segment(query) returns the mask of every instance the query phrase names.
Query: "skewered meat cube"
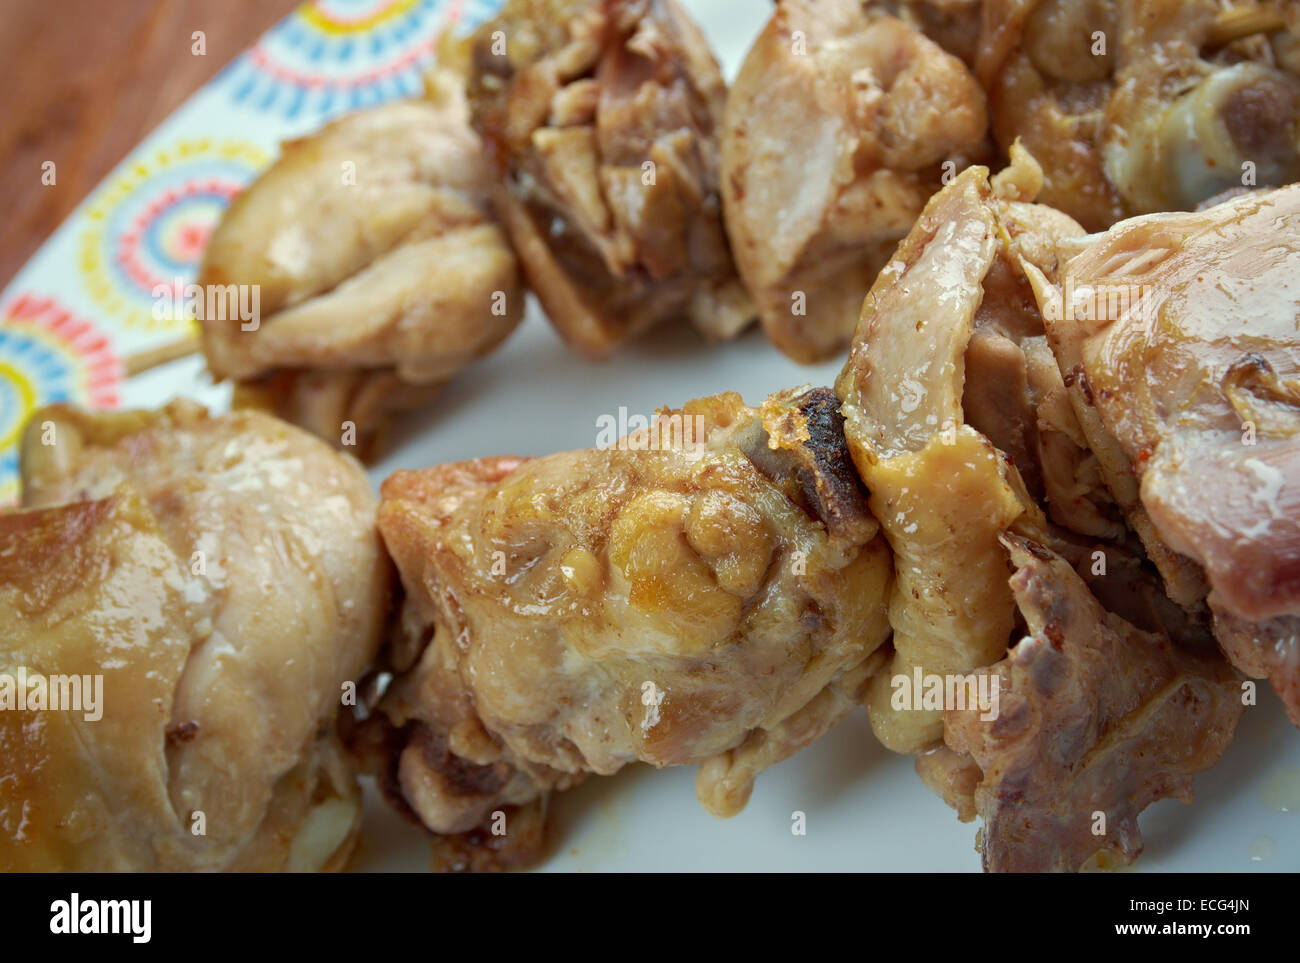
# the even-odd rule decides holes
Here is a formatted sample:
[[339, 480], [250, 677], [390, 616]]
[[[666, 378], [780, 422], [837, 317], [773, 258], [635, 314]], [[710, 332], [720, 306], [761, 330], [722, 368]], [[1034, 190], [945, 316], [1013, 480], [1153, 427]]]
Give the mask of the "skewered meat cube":
[[[1091, 242], [1076, 223], [1053, 209], [1027, 202], [1043, 186], [1042, 170], [1017, 146], [1013, 166], [990, 181], [984, 168], [971, 168], [933, 198], [867, 298], [850, 356], [837, 384], [849, 447], [894, 555], [892, 660], [869, 679], [866, 702], [874, 731], [890, 749], [917, 752], [920, 775], [967, 819], [984, 816], [981, 846], [988, 870], [1075, 870], [1092, 860], [1130, 860], [1141, 850], [1135, 816], [1163, 795], [1190, 799], [1190, 776], [1218, 761], [1244, 708], [1240, 681], [1216, 650], [1206, 624], [1167, 601], [1130, 547], [1105, 491], [1102, 456], [1093, 453], [1048, 343], [1035, 287], [1059, 282], [1073, 264], [1066, 256]], [[932, 707], [895, 701], [898, 679], [973, 680], [973, 690], [998, 697]], [[1115, 570], [1089, 585], [1076, 569], [1100, 539]], [[1057, 501], [1077, 493], [1061, 482], [1087, 461], [1092, 468], [1074, 481], [1092, 496], [1090, 512]], [[1017, 467], [1023, 464], [1053, 516], [1045, 518]], [[1098, 810], [1111, 822], [1104, 839], [1093, 835]], [[1030, 635], [1005, 654], [1022, 619]]]
[[102, 677], [102, 702], [94, 712], [0, 711], [0, 865], [7, 870], [145, 871], [338, 869], [347, 861], [360, 820], [360, 793], [332, 725], [347, 683], [357, 683], [374, 656], [385, 624], [391, 571], [374, 528], [376, 501], [358, 464], [302, 431], [255, 411], [212, 418], [194, 403], [177, 401], [160, 411], [89, 415], [60, 405], [37, 412], [23, 447], [24, 510], [0, 516], [0, 664], [8, 674]]
[[[997, 661], [1006, 650], [1014, 621], [1014, 604], [1007, 586], [1008, 560], [999, 538], [1009, 530], [1048, 541], [1047, 520], [1028, 490], [1015, 462], [970, 422], [968, 411], [976, 413], [997, 438], [1050, 478], [1055, 453], [1044, 451], [1039, 441], [1059, 426], [1040, 417], [1029, 379], [1030, 362], [1017, 340], [1043, 336], [1019, 257], [1054, 263], [1056, 245], [1082, 229], [1059, 213], [1011, 198], [1031, 195], [1042, 180], [1030, 158], [1019, 155], [1020, 164], [995, 180], [1007, 198], [997, 199], [985, 168], [971, 167], [932, 199], [869, 293], [849, 357], [837, 383], [850, 451], [895, 558], [890, 616], [894, 631], [892, 663], [871, 680], [867, 704], [875, 734], [892, 750], [911, 753], [936, 744], [942, 736], [941, 711], [893, 705], [893, 680], [899, 676], [960, 674]], [[1054, 382], [1045, 376], [1034, 381], [1046, 404]], [[1005, 403], [1010, 414], [993, 409]]]
[[1079, 252], [1065, 262], [1055, 285], [1030, 268], [1055, 353], [1080, 424], [1116, 499], [1162, 572], [1170, 597], [1194, 611], [1207, 600], [1222, 644], [1237, 666], [1252, 676], [1270, 678], [1295, 722], [1300, 725], [1300, 336], [1296, 327], [1300, 306], [1300, 186], [1239, 197], [1200, 213], [1146, 216], [1123, 222], [1105, 234], [1079, 241]]
[[527, 279], [553, 324], [574, 349], [591, 358], [602, 358], [622, 342], [667, 319], [686, 317], [709, 338], [731, 338], [753, 318], [753, 308], [736, 274], [722, 222], [718, 142], [726, 90], [719, 68], [700, 30], [674, 0], [509, 0], [497, 18], [482, 25], [472, 39], [469, 92], [474, 124], [488, 144], [503, 183], [496, 197]]
[[454, 374], [501, 343], [523, 318], [524, 301], [514, 256], [489, 207], [491, 178], [481, 142], [469, 126], [464, 93], [448, 73], [431, 76], [426, 97], [387, 104], [347, 115], [310, 136], [286, 144], [279, 160], [233, 202], [207, 245], [198, 280], [207, 302], [233, 285], [256, 286], [259, 316], [250, 320], [229, 311], [202, 320], [205, 353], [213, 375], [237, 380], [236, 404], [266, 408], [364, 457], [374, 450], [392, 414], [428, 403]]
[[1158, 798], [1192, 799], [1192, 776], [1219, 761], [1244, 710], [1241, 683], [1206, 636], [1201, 647], [1177, 646], [1161, 636], [1145, 633], [1103, 608], [1068, 562], [1027, 538], [1004, 537], [1017, 571], [1010, 584], [1028, 631], [1001, 662], [976, 674], [990, 677], [998, 692], [992, 718], [978, 707], [952, 708], [945, 715], [945, 749], [918, 762], [920, 773], [968, 820], [978, 814], [985, 823], [978, 837], [985, 870], [997, 872], [1073, 871], [1131, 863], [1143, 848], [1136, 817]]
[[1046, 183], [1040, 200], [1069, 214], [1090, 230], [1100, 230], [1127, 216], [1155, 211], [1188, 209], [1228, 189], [1289, 183], [1300, 178], [1300, 60], [1294, 53], [1300, 43], [1300, 16], [1285, 4], [1204, 0], [1138, 0], [1128, 3], [1094, 0], [988, 0], [982, 8], [982, 30], [973, 68], [988, 94], [992, 133], [1005, 150], [1018, 136], [1045, 168]]
[[701, 803], [716, 815], [729, 816], [744, 807], [756, 775], [815, 739], [853, 708], [887, 634], [888, 550], [869, 515], [845, 448], [836, 401], [827, 388], [777, 394], [755, 409], [730, 393], [690, 403], [613, 448], [572, 452], [538, 459], [496, 458], [397, 473], [384, 483], [379, 525], [407, 591], [400, 628], [389, 657], [394, 678], [367, 724], [388, 732], [358, 742], [381, 748], [380, 776], [399, 805], [440, 835], [473, 832], [505, 807], [533, 804], [548, 791], [567, 788], [589, 773], [610, 774], [637, 760], [658, 766], [700, 764], [696, 788]]
[[757, 302], [766, 334], [781, 351], [801, 362], [820, 360], [842, 349], [851, 337], [863, 294], [940, 183], [944, 163], [951, 160], [954, 172], [981, 150], [987, 127], [984, 95], [965, 66], [917, 30], [857, 0], [782, 0], [747, 56], [727, 101], [722, 167], [727, 227], [740, 272]]

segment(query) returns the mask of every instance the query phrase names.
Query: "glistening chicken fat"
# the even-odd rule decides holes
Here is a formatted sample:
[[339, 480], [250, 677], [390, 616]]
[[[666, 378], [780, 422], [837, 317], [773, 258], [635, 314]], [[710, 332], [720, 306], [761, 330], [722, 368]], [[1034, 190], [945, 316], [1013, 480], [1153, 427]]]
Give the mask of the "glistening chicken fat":
[[887, 638], [888, 553], [848, 460], [834, 396], [826, 389], [776, 394], [756, 409], [730, 394], [689, 403], [659, 451], [628, 445], [531, 459], [488, 459], [396, 474], [384, 483], [379, 526], [400, 573], [407, 597], [390, 658], [396, 675], [367, 724], [400, 733], [358, 741], [381, 750], [375, 764], [393, 794], [431, 829], [444, 834], [472, 832], [504, 806], [529, 804], [548, 791], [571, 786], [589, 773], [609, 774], [636, 760], [659, 766], [699, 764], [699, 801], [717, 815], [731, 815], [745, 805], [757, 774], [813, 740], [856, 706], [877, 649]]
[[360, 826], [360, 792], [332, 726], [348, 683], [356, 684], [376, 654], [389, 603], [390, 566], [374, 529], [375, 499], [358, 464], [304, 432], [258, 412], [212, 417], [192, 402], [177, 401], [158, 412], [86, 413], [60, 406], [38, 411], [23, 442], [23, 510], [0, 515], [0, 666], [103, 677], [104, 701], [95, 722], [76, 712], [0, 711], [0, 865], [10, 871], [115, 871], [308, 870], [343, 868]]

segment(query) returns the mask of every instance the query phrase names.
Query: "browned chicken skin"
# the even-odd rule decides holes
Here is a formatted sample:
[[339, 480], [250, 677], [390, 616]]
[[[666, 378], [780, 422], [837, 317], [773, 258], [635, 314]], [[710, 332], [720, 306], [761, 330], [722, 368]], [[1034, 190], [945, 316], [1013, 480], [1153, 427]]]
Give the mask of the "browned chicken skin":
[[1195, 611], [1208, 598], [1222, 645], [1240, 669], [1254, 676], [1269, 676], [1295, 722], [1300, 725], [1300, 342], [1296, 327], [1300, 293], [1300, 186], [1240, 197], [1200, 213], [1148, 216], [1126, 221], [1100, 237], [1087, 239], [1061, 270], [1061, 287], [1039, 277], [1037, 288], [1052, 344], [1089, 444], [1098, 455], [1109, 486], [1162, 573], [1171, 598]]
[[457, 79], [446, 72], [430, 76], [426, 97], [387, 104], [345, 116], [316, 133], [284, 145], [282, 156], [234, 201], [209, 242], [197, 281], [207, 296], [230, 285], [257, 286], [260, 317], [247, 320], [230, 312], [203, 319], [204, 350], [213, 375], [236, 380], [236, 405], [267, 408], [364, 458], [379, 445], [390, 415], [428, 403], [455, 373], [502, 342], [523, 318], [524, 300], [514, 255], [489, 206], [492, 178], [480, 141], [468, 124], [468, 109]]
[[1040, 200], [1067, 212], [1090, 230], [1100, 230], [1128, 215], [1164, 210], [1185, 210], [1230, 188], [1286, 184], [1300, 178], [1300, 77], [1300, 17], [1284, 13], [1285, 3], [1205, 0], [985, 0], [974, 72], [988, 93], [992, 131], [1003, 150], [1018, 136], [1045, 168], [1046, 183]]
[[408, 594], [391, 658], [396, 675], [378, 707], [382, 725], [400, 732], [382, 763], [392, 791], [434, 832], [473, 832], [505, 806], [527, 804], [590, 773], [609, 774], [636, 760], [659, 766], [699, 764], [698, 796], [715, 815], [732, 815], [745, 805], [756, 774], [814, 739], [854, 707], [888, 629], [884, 605], [889, 579], [888, 550], [863, 506], [861, 489], [847, 458], [834, 396], [824, 389], [782, 393], [756, 409], [727, 394], [659, 415], [665, 430], [657, 448], [642, 451], [648, 435], [635, 433], [619, 448], [573, 452], [533, 460], [489, 459], [393, 475], [384, 485], [380, 527]]
[[0, 516], [0, 667], [6, 673], [102, 676], [101, 718], [70, 711], [1, 711], [0, 726], [0, 869], [93, 871], [308, 870], [343, 867], [360, 820], [360, 793], [332, 726], [348, 682], [356, 684], [376, 653], [386, 618], [391, 571], [373, 527], [375, 500], [358, 465], [318, 440], [263, 414], [249, 412], [214, 418], [192, 403], [179, 401], [156, 413], [87, 414], [59, 406], [37, 412], [23, 451], [24, 510]]
[[496, 18], [482, 25], [472, 39], [469, 91], [474, 123], [489, 145], [503, 181], [497, 201], [528, 280], [553, 324], [576, 351], [593, 358], [604, 357], [620, 343], [662, 321], [686, 316], [709, 338], [731, 338], [752, 319], [752, 306], [736, 275], [723, 227], [719, 186], [718, 140], [726, 89], [717, 64], [700, 30], [674, 0], [510, 0]]
[[1066, 872], [1131, 863], [1143, 849], [1136, 817], [1157, 798], [1192, 799], [1192, 776], [1219, 761], [1244, 710], [1240, 682], [1207, 638], [1201, 647], [1176, 646], [1165, 638], [1143, 632], [1102, 608], [1067, 561], [1025, 538], [1008, 538], [1006, 542], [1017, 571], [1010, 584], [1028, 631], [1001, 663], [980, 672], [997, 681], [999, 709], [996, 718], [988, 721], [977, 708], [951, 709], [945, 716], [945, 741], [951, 754], [917, 768], [968, 819], [978, 814], [985, 823], [978, 839], [985, 870], [995, 872]]
[[780, 350], [799, 361], [821, 360], [841, 349], [851, 336], [863, 294], [940, 182], [945, 160], [959, 170], [984, 141], [987, 122], [983, 94], [962, 63], [905, 23], [856, 0], [782, 0], [746, 57], [727, 102], [722, 161], [727, 227], [740, 272], [757, 302], [765, 332]]

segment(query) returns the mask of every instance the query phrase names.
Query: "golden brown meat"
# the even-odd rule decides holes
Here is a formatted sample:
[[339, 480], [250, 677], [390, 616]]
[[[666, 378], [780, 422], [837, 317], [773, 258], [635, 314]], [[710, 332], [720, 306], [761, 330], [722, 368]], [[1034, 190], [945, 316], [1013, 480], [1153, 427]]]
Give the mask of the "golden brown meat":
[[1275, 55], [1274, 42], [1294, 45], [1299, 36], [1286, 30], [1281, 3], [1225, 2], [1218, 0], [1146, 0], [1138, 4], [1119, 5], [1115, 91], [1107, 106], [1101, 147], [1106, 173], [1131, 213], [1189, 209], [1223, 191], [1244, 186], [1281, 186], [1300, 179], [1300, 77]]
[[[197, 281], [206, 299], [225, 310], [203, 315], [204, 350], [214, 376], [238, 381], [237, 404], [269, 408], [337, 445], [366, 456], [374, 447], [391, 413], [428, 403], [447, 380], [476, 358], [494, 349], [521, 321], [524, 305], [515, 258], [489, 207], [490, 171], [481, 142], [470, 127], [464, 94], [449, 74], [431, 76], [427, 96], [349, 114], [310, 136], [286, 144], [279, 160], [233, 202], [210, 240]], [[258, 316], [245, 318], [219, 303], [231, 285], [256, 287]]]
[[980, 37], [982, 9], [986, 0], [876, 0], [873, 4], [917, 29], [968, 65], [974, 64]]
[[997, 254], [982, 282], [983, 289], [965, 358], [965, 383], [961, 402], [967, 422], [1012, 459], [1032, 496], [1045, 507], [1051, 522], [1076, 535], [1113, 541], [1126, 539], [1124, 526], [1069, 403], [1062, 377], [1049, 347], [1032, 288], [1021, 264], [1022, 258], [1055, 276], [1062, 243], [1083, 234], [1082, 228], [1065, 214], [1032, 201], [1043, 188], [1042, 167], [1017, 143], [1011, 149], [1012, 164], [990, 180], [998, 201], [991, 212], [999, 225]]
[[[1050, 208], [1029, 203], [1043, 184], [1042, 170], [1017, 146], [1012, 166], [990, 181], [984, 168], [971, 168], [933, 197], [867, 297], [850, 356], [837, 384], [849, 448], [894, 556], [895, 580], [888, 613], [894, 632], [890, 662], [868, 680], [867, 705], [873, 729], [886, 747], [916, 753], [919, 774], [965, 818], [985, 817], [981, 844], [987, 870], [1076, 870], [1103, 857], [1130, 859], [1140, 850], [1136, 814], [1157, 797], [1190, 795], [1190, 775], [1218, 760], [1243, 708], [1238, 679], [1215, 650], [1206, 626], [1168, 602], [1132, 544], [1104, 484], [1101, 458], [1092, 452], [1048, 343], [1034, 288], [1062, 280], [1069, 253], [1089, 243], [1075, 221]], [[897, 696], [936, 679], [945, 695], [933, 704]], [[1018, 470], [1022, 465], [1052, 516], [1046, 518]], [[1091, 571], [1100, 536], [1106, 568]], [[1022, 623], [1031, 635], [1005, 654]], [[1106, 836], [1094, 836], [1099, 812], [1110, 822]]]
[[1230, 188], [1286, 184], [1300, 178], [1300, 56], [1300, 18], [1294, 16], [1288, 31], [1282, 3], [1208, 0], [988, 0], [982, 8], [982, 29], [973, 67], [988, 94], [992, 133], [1005, 150], [1018, 136], [1043, 165], [1047, 178], [1041, 200], [1068, 213], [1090, 230], [1101, 230], [1125, 216], [1155, 211], [1188, 209]]
[[1117, 501], [1163, 575], [1171, 598], [1195, 611], [1207, 596], [1224, 647], [1242, 671], [1271, 678], [1293, 721], [1300, 725], [1300, 336], [1296, 321], [1300, 308], [1300, 186], [1243, 196], [1199, 213], [1136, 217], [1080, 244], [1081, 251], [1066, 262], [1056, 285], [1031, 270], [1052, 344], [1081, 425]]
[[1215, 764], [1226, 748], [1244, 709], [1240, 681], [1207, 640], [1201, 648], [1177, 647], [1164, 638], [1143, 632], [1103, 609], [1068, 563], [1029, 539], [1005, 537], [1017, 571], [1010, 583], [1028, 633], [999, 664], [981, 671], [997, 689], [997, 713], [990, 720], [977, 708], [952, 709], [945, 714], [946, 747], [917, 767], [966, 820], [978, 814], [985, 824], [978, 838], [985, 870], [1022, 872], [1069, 871], [1131, 863], [1143, 848], [1136, 817], [1151, 803], [1166, 796], [1191, 801], [1193, 775]]
[[755, 410], [730, 393], [660, 414], [653, 433], [636, 433], [614, 448], [573, 452], [533, 460], [489, 459], [394, 474], [383, 486], [380, 527], [408, 594], [390, 657], [395, 677], [378, 705], [388, 757], [379, 764], [391, 795], [437, 834], [464, 833], [489, 824], [494, 812], [640, 760], [657, 766], [699, 764], [699, 801], [716, 815], [732, 815], [746, 804], [756, 775], [813, 740], [853, 708], [889, 630], [885, 609], [891, 565], [848, 459], [834, 395], [823, 389], [781, 393]]
[[[1014, 605], [1007, 587], [1008, 559], [999, 539], [1008, 530], [1047, 540], [1047, 521], [1006, 450], [1019, 451], [1026, 467], [1051, 478], [1056, 455], [1043, 449], [1057, 433], [1069, 430], [1049, 418], [1055, 384], [1026, 351], [1043, 333], [1020, 262], [1055, 264], [1057, 245], [1082, 229], [1059, 213], [1012, 198], [1031, 197], [1039, 181], [1032, 159], [1018, 154], [1018, 165], [995, 178], [999, 198], [985, 168], [971, 167], [933, 198], [868, 294], [848, 360], [837, 382], [850, 452], [870, 495], [869, 504], [893, 550], [896, 579], [890, 604], [894, 651], [891, 665], [871, 679], [867, 704], [874, 732], [892, 750], [911, 753], [933, 745], [943, 736], [940, 711], [894, 703], [895, 678], [965, 673], [998, 660], [1006, 650], [1014, 621]], [[1054, 485], [1044, 485], [1051, 499], [1059, 494]]]
[[984, 142], [987, 124], [983, 94], [965, 66], [912, 27], [859, 0], [782, 0], [746, 57], [728, 99], [722, 150], [726, 221], [738, 268], [758, 305], [765, 332], [779, 349], [799, 361], [819, 360], [842, 349], [851, 337], [863, 294], [940, 183], [946, 160], [959, 170]]
[[191, 402], [175, 402], [161, 411], [93, 415], [58, 406], [37, 412], [23, 444], [24, 510], [0, 516], [0, 698], [7, 677], [97, 676], [102, 697], [92, 713], [45, 709], [0, 711], [0, 869], [85, 871], [300, 870], [343, 867], [360, 819], [360, 794], [332, 726], [348, 682], [357, 683], [378, 648], [387, 610], [390, 569], [374, 529], [375, 500], [358, 465], [302, 431], [255, 412], [212, 418]]
[[719, 68], [700, 30], [674, 0], [509, 0], [498, 17], [482, 25], [473, 37], [469, 87], [474, 123], [494, 154], [503, 183], [497, 194], [501, 211], [528, 280], [556, 328], [575, 350], [595, 359], [661, 321], [686, 316], [709, 338], [731, 338], [752, 319], [752, 306], [736, 275], [720, 215], [718, 137], [726, 91]]

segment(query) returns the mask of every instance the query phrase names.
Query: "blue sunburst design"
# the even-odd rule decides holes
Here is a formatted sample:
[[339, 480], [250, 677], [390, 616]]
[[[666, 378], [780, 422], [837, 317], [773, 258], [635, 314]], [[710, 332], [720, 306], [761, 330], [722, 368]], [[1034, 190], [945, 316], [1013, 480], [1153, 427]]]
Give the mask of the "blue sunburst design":
[[421, 93], [423, 74], [433, 59], [438, 36], [446, 28], [471, 29], [498, 11], [504, 0], [319, 0], [304, 5], [265, 34], [256, 45], [231, 64], [216, 81], [239, 104], [292, 119], [304, 114], [322, 120], [334, 115]]
[[77, 318], [53, 299], [22, 294], [0, 310], [0, 403], [0, 506], [11, 504], [17, 495], [19, 441], [26, 422], [36, 408], [62, 401], [72, 401], [98, 408], [117, 407], [123, 367], [106, 336], [90, 322]]

